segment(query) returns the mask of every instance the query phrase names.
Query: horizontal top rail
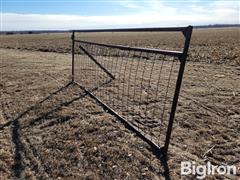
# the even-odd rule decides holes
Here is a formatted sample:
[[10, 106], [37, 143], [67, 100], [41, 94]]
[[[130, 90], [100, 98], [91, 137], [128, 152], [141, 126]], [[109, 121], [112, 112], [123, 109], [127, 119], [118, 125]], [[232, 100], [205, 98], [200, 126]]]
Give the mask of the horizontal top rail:
[[115, 45], [100, 43], [85, 41], [79, 40], [75, 40], [73, 41], [87, 44], [102, 46], [105, 47], [121, 49], [122, 50], [126, 50], [139, 51], [151, 53], [156, 53], [160, 54], [173, 56], [178, 57], [182, 56], [183, 52], [179, 51], [160, 50], [160, 49], [143, 48], [137, 47], [132, 47], [119, 45]]
[[189, 26], [187, 27], [164, 27], [160, 28], [162, 27], [146, 28], [130, 28], [114, 29], [94, 29], [72, 30], [72, 32], [154, 32], [152, 31], [159, 32], [175, 32], [179, 31], [180, 32], [184, 32]]

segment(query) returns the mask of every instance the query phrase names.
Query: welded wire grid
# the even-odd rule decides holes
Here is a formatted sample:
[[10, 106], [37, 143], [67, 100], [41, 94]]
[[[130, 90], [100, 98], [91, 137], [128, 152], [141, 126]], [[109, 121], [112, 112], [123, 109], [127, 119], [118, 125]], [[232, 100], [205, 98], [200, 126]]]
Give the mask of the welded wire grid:
[[[90, 91], [107, 105], [145, 134], [148, 134], [153, 141], [159, 145], [163, 145], [165, 138], [172, 102], [180, 63], [178, 58], [159, 54], [139, 51], [127, 50], [106, 47], [99, 45], [95, 45], [82, 42], [75, 42], [75, 81]], [[115, 79], [111, 78], [109, 74], [104, 71], [102, 67], [104, 67], [107, 71], [113, 75]], [[102, 66], [101, 68], [92, 58], [93, 57]], [[92, 57], [86, 54], [87, 51]]]

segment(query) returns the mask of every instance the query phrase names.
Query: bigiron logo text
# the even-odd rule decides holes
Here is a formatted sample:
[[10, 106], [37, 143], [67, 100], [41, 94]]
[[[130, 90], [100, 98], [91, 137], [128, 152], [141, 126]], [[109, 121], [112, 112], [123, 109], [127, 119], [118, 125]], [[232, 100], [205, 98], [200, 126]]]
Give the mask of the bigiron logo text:
[[212, 165], [209, 161], [204, 165], [196, 165], [196, 162], [192, 161], [193, 162], [185, 161], [183, 162], [181, 162], [181, 174], [182, 176], [191, 175], [197, 175], [195, 176], [199, 179], [202, 179], [206, 177], [208, 175], [236, 175], [238, 170], [236, 166], [232, 165], [218, 165], [220, 166]]

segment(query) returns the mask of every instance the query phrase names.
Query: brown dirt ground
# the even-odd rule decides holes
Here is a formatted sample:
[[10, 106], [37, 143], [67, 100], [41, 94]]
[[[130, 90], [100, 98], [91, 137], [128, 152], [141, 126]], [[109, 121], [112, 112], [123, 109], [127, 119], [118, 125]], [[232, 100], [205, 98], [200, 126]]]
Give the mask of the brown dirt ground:
[[[173, 131], [173, 136], [169, 150], [169, 160], [165, 161], [154, 156], [149, 146], [129, 131], [113, 117], [106, 112], [80, 89], [73, 84], [67, 85], [70, 79], [71, 59], [70, 54], [63, 54], [52, 52], [31, 51], [34, 49], [25, 50], [24, 43], [19, 49], [14, 51], [16, 40], [12, 40], [11, 46], [0, 49], [1, 59], [1, 80], [0, 85], [1, 91], [1, 102], [0, 125], [14, 119], [14, 123], [0, 130], [0, 174], [3, 179], [18, 177], [35, 179], [33, 178], [96, 179], [162, 179], [167, 176], [176, 179], [180, 179], [180, 162], [184, 160], [197, 162], [202, 165], [207, 159], [214, 164], [227, 164], [240, 166], [240, 145], [239, 141], [240, 129], [239, 123], [240, 115], [239, 107], [240, 103], [239, 97], [240, 93], [240, 70], [235, 61], [232, 64], [230, 57], [226, 57], [226, 64], [222, 65], [222, 51], [227, 52], [237, 41], [232, 36], [228, 36], [222, 31], [223, 40], [212, 37], [211, 43], [216, 45], [217, 54], [209, 59], [220, 57], [219, 63], [212, 63], [204, 57], [198, 57], [201, 62], [188, 62], [187, 64]], [[202, 36], [195, 36], [195, 39], [200, 39], [198, 43], [203, 46]], [[234, 60], [239, 59], [235, 46], [231, 53], [237, 56]], [[36, 47], [36, 40], [28, 47]], [[2, 39], [1, 47], [6, 43], [6, 39]], [[214, 48], [206, 43], [206, 49]], [[225, 42], [229, 45], [226, 47], [220, 47]], [[217, 175], [209, 178], [224, 178]], [[210, 152], [203, 156], [210, 148], [214, 148]], [[225, 178], [236, 179], [237, 177], [231, 176]], [[169, 173], [164, 173], [169, 168]], [[226, 41], [232, 41], [231, 45]], [[192, 49], [197, 48], [193, 45]]]

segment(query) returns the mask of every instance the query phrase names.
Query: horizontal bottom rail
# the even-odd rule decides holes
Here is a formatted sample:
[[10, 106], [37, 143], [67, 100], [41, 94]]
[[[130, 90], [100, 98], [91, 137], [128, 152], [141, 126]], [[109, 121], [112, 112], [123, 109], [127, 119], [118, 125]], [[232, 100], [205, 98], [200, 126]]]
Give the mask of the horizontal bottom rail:
[[138, 136], [144, 141], [150, 145], [152, 149], [152, 150], [156, 156], [161, 157], [165, 157], [167, 156], [167, 152], [164, 149], [164, 147], [161, 148], [159, 145], [152, 141], [150, 136], [144, 133], [126, 120], [111, 108], [102, 101], [97, 97], [78, 83], [77, 82], [73, 82], [76, 84], [82, 89], [93, 99], [103, 107], [103, 109], [108, 110], [108, 113], [116, 117], [116, 119], [122, 123], [128, 129], [133, 132]]

